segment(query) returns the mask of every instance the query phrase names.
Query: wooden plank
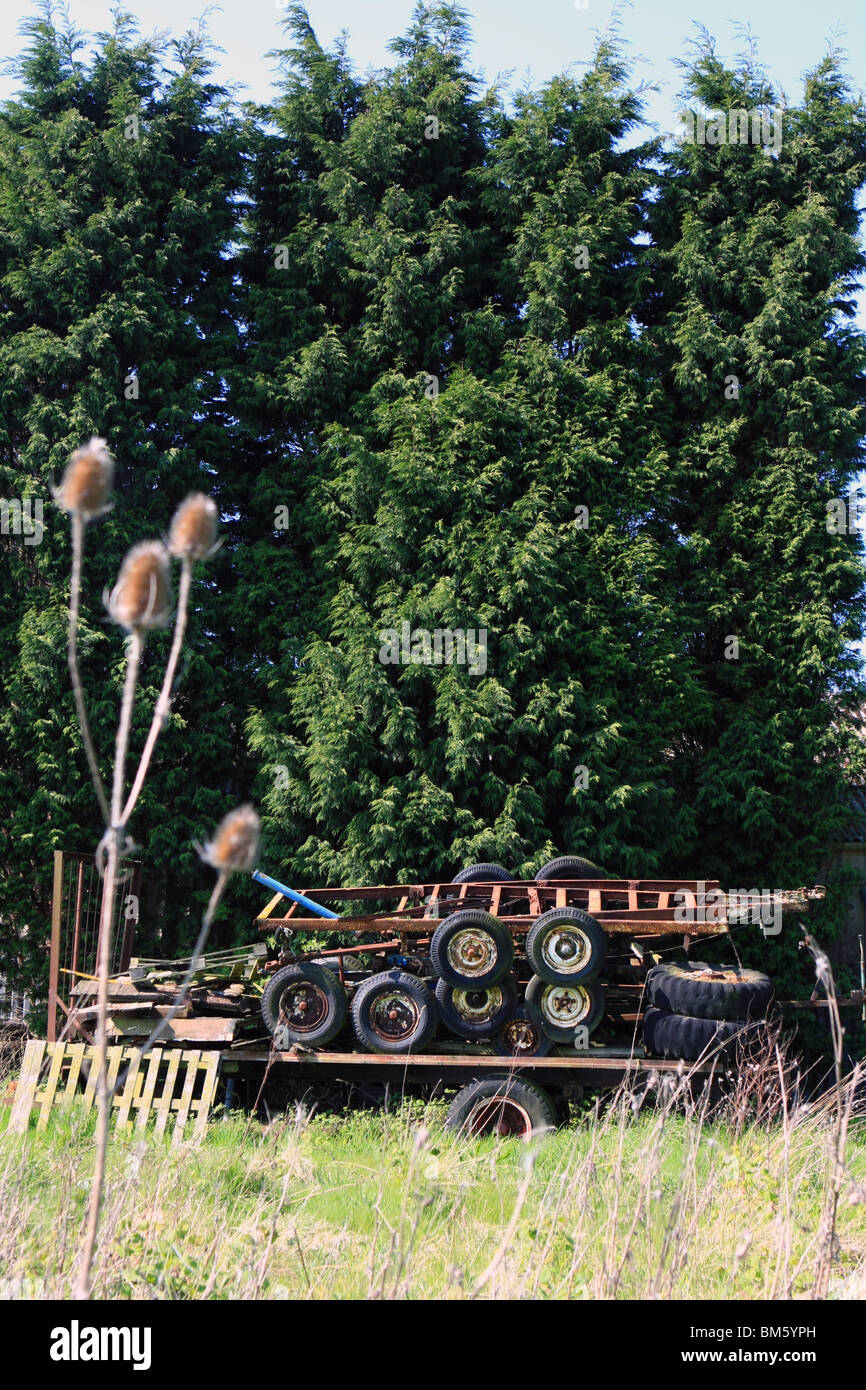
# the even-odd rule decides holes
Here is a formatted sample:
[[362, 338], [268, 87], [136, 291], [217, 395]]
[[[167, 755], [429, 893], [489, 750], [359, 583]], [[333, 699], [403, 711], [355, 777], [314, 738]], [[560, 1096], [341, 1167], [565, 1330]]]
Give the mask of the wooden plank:
[[95, 1046], [87, 1046], [85, 1055], [89, 1063], [89, 1069], [83, 1104], [85, 1111], [89, 1111], [93, 1105], [96, 1091], [98, 1067], [96, 1054], [97, 1050]]
[[256, 920], [259, 921], [269, 918], [277, 905], [285, 896], [280, 892], [276, 892]]
[[204, 1072], [204, 1083], [201, 1098], [193, 1104], [197, 1112], [195, 1126], [192, 1137], [195, 1142], [200, 1142], [204, 1136], [216, 1092], [220, 1061], [220, 1055], [214, 1052], [205, 1055], [202, 1059], [202, 1068]]
[[156, 1136], [162, 1136], [165, 1131], [172, 1104], [174, 1088], [182, 1054], [178, 1051], [168, 1051], [168, 1065], [162, 1091], [154, 1106], [157, 1113], [155, 1132]]
[[37, 1129], [42, 1130], [46, 1128], [53, 1103], [64, 1059], [65, 1047], [64, 1043], [54, 1043], [48, 1045], [51, 1056], [51, 1061], [45, 1085], [45, 1090], [40, 1097], [38, 1089], [34, 1100], [40, 1107]]
[[[185, 1019], [175, 1017], [160, 1035], [160, 1043], [180, 1042], [231, 1043], [234, 1039], [235, 1031], [239, 1020], [235, 1017], [204, 1016]], [[156, 1025], [156, 1019], [120, 1015], [112, 1018], [112, 1031], [123, 1037], [148, 1037]]]
[[590, 914], [598, 914], [602, 909], [602, 897], [601, 890], [596, 888], [589, 890], [588, 897], [588, 910]]
[[160, 1064], [164, 1054], [161, 1048], [155, 1047], [148, 1057], [148, 1067], [142, 1092], [136, 1103], [138, 1107], [137, 1128], [142, 1131], [146, 1128], [149, 1115], [157, 1082]]
[[25, 1133], [27, 1129], [41, 1067], [45, 1056], [46, 1042], [42, 1040], [32, 1040], [27, 1043], [23, 1062], [17, 1083], [8, 1129], [9, 1133]]
[[71, 1043], [66, 1045], [66, 1056], [70, 1064], [63, 1096], [64, 1105], [71, 1102], [76, 1093], [86, 1045], [82, 1043]]
[[175, 1146], [179, 1145], [183, 1138], [183, 1133], [189, 1114], [198, 1073], [201, 1054], [200, 1050], [184, 1050], [182, 1057], [186, 1065], [186, 1075], [178, 1107], [173, 1140]]
[[136, 1089], [141, 1061], [141, 1052], [135, 1049], [129, 1059], [126, 1079], [119, 1102], [117, 1113], [117, 1125], [126, 1126], [129, 1120], [131, 1106]]

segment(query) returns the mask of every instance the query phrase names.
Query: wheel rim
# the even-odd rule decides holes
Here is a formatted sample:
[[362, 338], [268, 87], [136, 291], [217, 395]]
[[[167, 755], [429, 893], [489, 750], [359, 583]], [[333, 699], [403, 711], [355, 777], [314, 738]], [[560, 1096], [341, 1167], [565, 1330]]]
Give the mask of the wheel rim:
[[325, 990], [311, 981], [303, 980], [288, 984], [279, 1000], [279, 1014], [280, 1022], [297, 1032], [309, 1032], [314, 1030], [327, 1018], [330, 1006], [330, 999]]
[[462, 1022], [469, 1024], [487, 1022], [502, 1009], [504, 1002], [503, 990], [497, 985], [484, 990], [475, 990], [453, 989], [451, 993], [451, 1003], [455, 1013]]
[[488, 932], [475, 928], [465, 928], [455, 932], [448, 942], [446, 952], [448, 963], [455, 972], [462, 976], [471, 978], [484, 975], [495, 966], [497, 959], [496, 943]]
[[557, 1029], [572, 1029], [583, 1022], [591, 1011], [592, 1001], [588, 991], [581, 986], [548, 985], [543, 992], [541, 1000], [541, 1012], [546, 1022]]
[[416, 1031], [420, 1017], [420, 1010], [417, 1004], [408, 993], [398, 989], [389, 989], [378, 994], [372, 1002], [369, 1011], [369, 1020], [372, 1030], [383, 1040], [392, 1042], [406, 1040]]
[[507, 1051], [513, 1055], [531, 1055], [536, 1051], [541, 1040], [540, 1032], [529, 1019], [513, 1019], [502, 1029], [502, 1041]]
[[592, 944], [586, 932], [578, 926], [571, 923], [565, 923], [551, 930], [543, 939], [540, 954], [545, 965], [559, 974], [567, 975], [578, 973], [586, 967], [592, 957]]
[[465, 1127], [468, 1134], [474, 1137], [489, 1134], [504, 1138], [508, 1137], [531, 1138], [532, 1124], [530, 1116], [523, 1106], [510, 1097], [500, 1096], [481, 1100], [477, 1102], [468, 1116]]

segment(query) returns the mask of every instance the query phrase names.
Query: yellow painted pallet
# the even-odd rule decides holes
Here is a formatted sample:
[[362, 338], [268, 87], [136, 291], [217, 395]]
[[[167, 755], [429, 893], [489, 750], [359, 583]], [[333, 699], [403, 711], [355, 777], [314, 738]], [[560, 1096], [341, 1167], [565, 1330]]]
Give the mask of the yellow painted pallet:
[[[219, 1052], [197, 1049], [155, 1048], [143, 1058], [140, 1049], [129, 1045], [113, 1045], [106, 1048], [108, 1085], [113, 1088], [122, 1080], [113, 1097], [116, 1127], [145, 1130], [151, 1115], [155, 1117], [155, 1133], [162, 1136], [171, 1124], [175, 1144], [181, 1142], [188, 1127], [193, 1124], [192, 1138], [197, 1139], [203, 1135], [215, 1096], [220, 1058]], [[95, 1105], [97, 1084], [96, 1047], [86, 1044], [35, 1040], [28, 1042], [15, 1093], [9, 1125], [10, 1133], [26, 1133], [31, 1116], [36, 1113], [38, 1130], [46, 1127], [52, 1112], [76, 1099], [87, 1112]]]

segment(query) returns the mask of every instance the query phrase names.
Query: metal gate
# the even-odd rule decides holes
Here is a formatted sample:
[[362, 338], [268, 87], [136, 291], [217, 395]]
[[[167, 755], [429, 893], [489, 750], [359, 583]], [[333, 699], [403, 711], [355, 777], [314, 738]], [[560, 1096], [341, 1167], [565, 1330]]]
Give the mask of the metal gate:
[[[72, 1006], [71, 991], [76, 979], [96, 975], [104, 880], [97, 869], [94, 855], [56, 849], [54, 859], [47, 1032], [48, 1041], [55, 1041]], [[142, 868], [141, 863], [130, 861], [121, 866], [118, 876], [112, 932], [111, 974], [123, 973], [129, 966], [139, 914], [138, 909]]]

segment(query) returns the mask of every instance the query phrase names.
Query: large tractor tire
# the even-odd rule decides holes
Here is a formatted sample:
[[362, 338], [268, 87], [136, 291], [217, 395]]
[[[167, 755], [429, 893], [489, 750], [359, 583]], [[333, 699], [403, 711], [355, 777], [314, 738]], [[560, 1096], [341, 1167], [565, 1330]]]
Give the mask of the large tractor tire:
[[652, 1006], [672, 1013], [710, 1020], [751, 1020], [765, 1018], [775, 989], [769, 976], [755, 970], [687, 961], [656, 966], [648, 972], [646, 983], [647, 1002]]
[[650, 1006], [644, 1013], [643, 1028], [644, 1039], [647, 1050], [651, 1055], [694, 1061], [702, 1058], [707, 1061], [716, 1060], [729, 1064], [736, 1059], [737, 1047], [755, 1038], [759, 1035], [759, 1024], [740, 1021], [707, 1019], [672, 1013]]
[[557, 1109], [550, 1095], [536, 1084], [522, 1078], [503, 1074], [486, 1076], [464, 1086], [457, 1094], [448, 1111], [445, 1127], [468, 1137], [494, 1135], [498, 1137], [516, 1137], [525, 1140], [553, 1131], [557, 1126]]

